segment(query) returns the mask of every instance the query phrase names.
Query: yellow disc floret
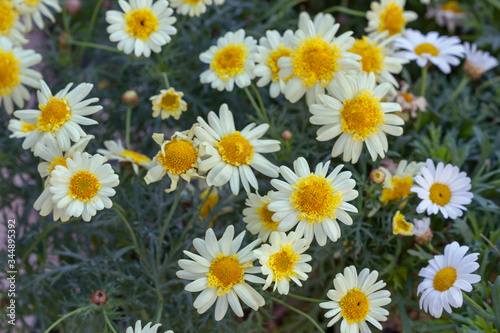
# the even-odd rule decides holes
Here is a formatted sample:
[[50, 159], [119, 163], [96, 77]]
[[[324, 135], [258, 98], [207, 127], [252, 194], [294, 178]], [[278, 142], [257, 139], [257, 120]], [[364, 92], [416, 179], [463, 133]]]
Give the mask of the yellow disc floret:
[[325, 178], [324, 176], [311, 173], [309, 176], [301, 178], [296, 184], [292, 185], [293, 191], [289, 199], [294, 209], [298, 209], [300, 212], [298, 216], [299, 220], [306, 220], [310, 224], [324, 221], [325, 218], [336, 219], [336, 209], [342, 204], [342, 193], [338, 191], [331, 185], [331, 181]]
[[411, 193], [410, 189], [413, 185], [413, 178], [411, 174], [404, 177], [395, 176], [388, 182], [393, 188], [385, 188], [382, 190], [382, 194], [380, 199], [384, 204], [388, 204], [390, 200], [391, 201], [399, 201], [408, 197]]
[[403, 10], [396, 2], [392, 2], [387, 5], [385, 9], [380, 15], [380, 20], [381, 22], [379, 28], [379, 32], [388, 31], [390, 36], [397, 34], [401, 32], [406, 23], [406, 20], [403, 15]]
[[164, 94], [163, 94], [160, 102], [159, 105], [162, 109], [164, 109], [168, 111], [176, 111], [178, 108], [180, 104], [180, 96], [174, 91], [168, 91]]
[[73, 199], [77, 199], [86, 202], [94, 197], [101, 188], [97, 178], [94, 174], [87, 171], [80, 171], [71, 177], [69, 185], [69, 190], [68, 195], [70, 195]]
[[416, 46], [414, 50], [416, 54], [421, 55], [425, 53], [429, 54], [432, 56], [436, 56], [439, 54], [439, 50], [433, 45], [429, 43], [423, 43], [417, 46]]
[[71, 117], [71, 109], [68, 104], [67, 98], [58, 99], [52, 96], [50, 97], [46, 105], [39, 104], [39, 108], [41, 112], [37, 119], [38, 120], [36, 126], [39, 131], [49, 132], [53, 133], [59, 130], [59, 128], [65, 124]]
[[358, 323], [365, 320], [366, 316], [369, 311], [369, 301], [366, 295], [360, 289], [355, 288], [348, 291], [345, 296], [343, 296], [339, 303], [341, 308], [341, 316], [346, 320], [348, 324]]
[[273, 281], [280, 281], [284, 279], [290, 280], [290, 276], [294, 277], [297, 275], [294, 271], [294, 264], [300, 260], [300, 256], [296, 253], [294, 253], [291, 245], [284, 245], [286, 246], [281, 246], [279, 251], [270, 256], [267, 266], [273, 271], [274, 277]]
[[393, 219], [392, 224], [392, 230], [393, 234], [412, 235], [414, 234], [412, 230], [413, 230], [414, 225], [412, 223], [408, 223], [406, 220], [404, 215], [399, 212], [401, 211], [397, 211]]
[[222, 48], [215, 52], [213, 59], [210, 65], [210, 69], [214, 71], [219, 78], [223, 81], [227, 81], [231, 78], [233, 78], [238, 75], [244, 73], [245, 65], [249, 52], [245, 44], [239, 44], [230, 43], [226, 47]]
[[158, 22], [158, 18], [153, 13], [150, 8], [146, 8], [142, 9], [136, 9], [132, 10], [125, 14], [125, 18], [126, 24], [124, 29], [129, 32], [131, 36], [140, 39], [144, 41], [148, 39], [152, 33], [159, 30]]
[[368, 37], [364, 36], [362, 39], [357, 39], [356, 41], [349, 51], [350, 52], [357, 54], [362, 57], [361, 62], [362, 66], [362, 70], [368, 73], [373, 72], [376, 74], [381, 74], [385, 66], [384, 59], [385, 61], [385, 56], [382, 52], [386, 49], [381, 46], [377, 46], [377, 42], [373, 41], [372, 43]]
[[262, 222], [266, 230], [269, 229], [276, 231], [279, 224], [279, 222], [276, 222], [272, 220], [272, 216], [273, 216], [275, 212], [271, 211], [268, 209], [269, 203], [268, 203], [263, 206], [259, 208], [256, 210], [259, 214]]
[[239, 131], [236, 131], [229, 135], [224, 135], [220, 141], [215, 142], [215, 145], [218, 149], [222, 160], [226, 163], [234, 166], [247, 165], [251, 164], [254, 152], [254, 148], [250, 143], [245, 137], [241, 135]]
[[430, 191], [429, 199], [434, 203], [440, 206], [445, 206], [450, 201], [451, 197], [451, 192], [450, 188], [446, 185], [441, 183], [434, 183], [430, 188], [429, 193]]
[[207, 274], [208, 280], [208, 286], [211, 288], [217, 288], [217, 295], [221, 296], [230, 291], [233, 286], [244, 282], [243, 276], [245, 266], [240, 264], [236, 254], [232, 256], [225, 256], [220, 253], [211, 263], [211, 265]]
[[444, 4], [443, 3], [442, 10], [445, 11], [450, 11], [454, 13], [459, 14], [464, 13], [464, 12], [460, 7], [458, 1], [449, 1]]
[[12, 51], [4, 52], [0, 50], [0, 96], [10, 95], [15, 87], [20, 84], [20, 78], [19, 73], [21, 70], [21, 66], [19, 66], [20, 60], [14, 55]]
[[121, 154], [123, 158], [132, 160], [135, 164], [148, 163], [150, 162], [150, 159], [146, 156], [137, 152], [129, 150], [124, 150]]
[[344, 107], [341, 111], [341, 117], [342, 131], [353, 135], [354, 140], [364, 140], [368, 137], [378, 132], [379, 128], [384, 122], [384, 113], [381, 109], [381, 105], [378, 97], [373, 97], [373, 92], [365, 90], [354, 99], [344, 101]]
[[14, 4], [12, 0], [0, 0], [0, 18], [1, 16], [0, 25], [0, 35], [7, 36], [9, 35], [11, 30], [14, 26], [18, 18], [19, 12], [15, 9]]
[[[292, 50], [288, 48], [284, 47], [283, 43], [281, 43], [278, 49], [274, 50], [271, 51], [271, 53], [267, 59], [265, 64], [271, 69], [272, 75], [272, 81], [274, 82], [279, 80], [279, 73], [280, 69], [278, 65], [278, 60], [282, 57], [290, 57]], [[289, 80], [292, 76], [289, 77], [284, 79], [285, 81]]]
[[57, 165], [61, 165], [62, 166], [67, 167], [66, 160], [67, 162], [67, 157], [56, 157], [58, 156], [54, 157], [52, 162], [49, 165], [46, 170], [49, 173], [54, 170]]
[[194, 167], [197, 159], [198, 153], [196, 149], [191, 141], [174, 139], [164, 145], [156, 157], [158, 161], [162, 164], [165, 170], [170, 173], [178, 175], [186, 172], [190, 169]]
[[433, 285], [435, 290], [442, 292], [446, 291], [447, 290], [452, 287], [457, 279], [457, 273], [455, 269], [451, 267], [446, 267], [437, 272], [433, 280]]
[[32, 131], [36, 129], [36, 125], [26, 123], [23, 121], [21, 121], [21, 132], [26, 133], [32, 132]]

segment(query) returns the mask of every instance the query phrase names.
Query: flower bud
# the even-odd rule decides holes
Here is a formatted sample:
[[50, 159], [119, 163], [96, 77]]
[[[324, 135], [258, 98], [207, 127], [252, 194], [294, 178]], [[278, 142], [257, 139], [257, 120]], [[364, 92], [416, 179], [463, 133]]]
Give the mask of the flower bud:
[[385, 172], [381, 169], [379, 168], [372, 170], [369, 176], [371, 181], [376, 184], [382, 184], [384, 181], [386, 177], [386, 176]]
[[425, 245], [430, 243], [433, 237], [433, 234], [430, 228], [429, 228], [423, 235], [415, 237], [416, 244], [417, 243], [421, 245]]
[[122, 95], [121, 99], [124, 104], [131, 106], [135, 106], [138, 104], [139, 98], [137, 94], [134, 90], [128, 90]]
[[281, 135], [283, 139], [287, 141], [288, 140], [292, 138], [292, 132], [289, 130], [284, 130]]
[[66, 7], [67, 11], [71, 14], [75, 14], [79, 12], [81, 10], [82, 4], [81, 0], [67, 0], [66, 5]]
[[91, 298], [92, 302], [93, 303], [100, 306], [106, 304], [106, 303], [108, 300], [106, 293], [101, 290], [98, 290], [94, 292]]

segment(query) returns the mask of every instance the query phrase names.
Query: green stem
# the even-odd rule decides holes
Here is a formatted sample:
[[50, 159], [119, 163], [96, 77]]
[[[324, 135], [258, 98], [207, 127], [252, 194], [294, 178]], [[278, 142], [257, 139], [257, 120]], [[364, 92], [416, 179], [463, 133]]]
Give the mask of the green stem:
[[95, 7], [94, 8], [90, 22], [88, 26], [87, 34], [85, 38], [84, 37], [84, 42], [88, 42], [90, 40], [97, 18], [99, 11], [102, 6], [103, 0], [98, 0], [98, 1]]
[[319, 332], [324, 333], [326, 333], [324, 331], [314, 319], [307, 314], [300, 310], [294, 307], [283, 301], [282, 301], [275, 297], [271, 296], [271, 300], [284, 306], [301, 315], [308, 319], [318, 330]]
[[493, 316], [485, 311], [482, 307], [473, 300], [464, 292], [462, 292], [464, 299], [467, 300], [467, 301], [477, 313], [485, 319], [486, 319], [490, 321], [494, 320], [494, 316]]
[[131, 106], [127, 106], [126, 121], [125, 132], [126, 130], [126, 146], [127, 150], [130, 150], [130, 128], [131, 122], [132, 108]]
[[319, 299], [311, 298], [298, 295], [292, 293], [288, 293], [287, 296], [300, 300], [301, 300], [309, 302], [318, 303], [327, 302], [327, 300], [323, 300]]
[[163, 72], [162, 73], [165, 83], [166, 87], [167, 90], [168, 88], [169, 90], [170, 86], [168, 78], [167, 73]]
[[162, 312], [163, 308], [163, 297], [158, 287], [157, 289], [157, 294], [158, 300], [157, 305], [157, 309], [155, 317], [155, 323], [160, 323], [161, 319]]
[[117, 333], [109, 319], [107, 315], [107, 313], [105, 309], [103, 307], [103, 313], [105, 320], [106, 323], [113, 333]]
[[248, 87], [245, 87], [244, 90], [248, 98], [256, 111], [258, 115], [261, 120], [265, 120], [265, 118], [262, 114], [261, 115], [262, 111], [256, 102], [254, 98], [248, 89]]
[[67, 41], [67, 43], [74, 45], [81, 46], [85, 48], [91, 48], [100, 49], [116, 53], [122, 54], [122, 52], [115, 48], [107, 46], [94, 43], [78, 41], [72, 40]]
[[251, 85], [252, 89], [253, 90], [255, 94], [259, 105], [261, 109], [266, 117], [267, 122], [269, 122], [267, 116], [266, 108], [265, 107], [259, 91], [256, 86], [252, 83]]
[[340, 12], [354, 16], [361, 17], [365, 17], [367, 12], [355, 10], [347, 8], [343, 6], [332, 6], [322, 11], [323, 13], [327, 13]]
[[[180, 181], [182, 182], [178, 185], [176, 196], [172, 205], [171, 205], [169, 213], [160, 231], [158, 241], [158, 251], [160, 252], [165, 233], [173, 217], [175, 211], [180, 200], [182, 189], [183, 191], [184, 182]], [[157, 260], [158, 266], [160, 260], [159, 255], [157, 256]]]
[[428, 69], [429, 65], [427, 65], [423, 67], [421, 73], [421, 83], [420, 92], [420, 96], [425, 97], [426, 85], [427, 81], [427, 77]]
[[49, 332], [63, 321], [71, 316], [88, 309], [92, 306], [87, 306], [85, 307], [79, 308], [73, 311], [68, 313], [62, 317], [60, 318], [49, 327], [44, 333], [49, 333]]

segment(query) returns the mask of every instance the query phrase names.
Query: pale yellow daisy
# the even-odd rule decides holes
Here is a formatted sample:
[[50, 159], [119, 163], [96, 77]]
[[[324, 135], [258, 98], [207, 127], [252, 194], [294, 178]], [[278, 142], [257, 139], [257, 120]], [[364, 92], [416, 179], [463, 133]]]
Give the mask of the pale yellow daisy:
[[258, 193], [249, 193], [245, 203], [246, 207], [243, 211], [243, 220], [247, 225], [247, 229], [254, 235], [258, 234], [258, 238], [262, 240], [262, 242], [266, 242], [268, 238], [273, 232], [277, 232], [277, 230], [279, 223], [272, 220], [274, 213], [267, 208], [272, 201], [270, 195], [274, 191], [269, 191], [267, 195], [261, 197]]
[[0, 21], [0, 37], [4, 37], [10, 40], [13, 45], [19, 45], [27, 43], [28, 41], [23, 35], [24, 27], [20, 20], [19, 3], [20, 0], [0, 0], [0, 17], [2, 18]]
[[[383, 167], [381, 167], [386, 176], [383, 185], [384, 187], [380, 199], [384, 204], [388, 204], [390, 202], [398, 202], [407, 198], [412, 193], [410, 189], [413, 187], [413, 177], [420, 173], [420, 168], [426, 164], [423, 162], [413, 162], [409, 163], [405, 160], [401, 160], [394, 175], [387, 169]], [[403, 206], [406, 202], [405, 200], [402, 204]]]
[[44, 25], [43, 16], [49, 18], [51, 22], [55, 23], [55, 18], [52, 13], [51, 9], [59, 13], [63, 11], [59, 4], [59, 0], [19, 0], [19, 11], [22, 15], [23, 19], [23, 23], [27, 32], [31, 31], [33, 26], [33, 21], [39, 29], [43, 29]]
[[391, 36], [399, 34], [403, 32], [407, 23], [417, 20], [418, 16], [414, 11], [405, 11], [404, 8], [407, 0], [382, 0], [379, 2], [373, 1], [370, 5], [371, 10], [367, 11], [366, 16], [369, 24], [365, 30], [370, 33], [371, 36], [382, 33]]
[[182, 98], [184, 94], [175, 90], [173, 87], [168, 89], [162, 89], [159, 94], [151, 97], [153, 113], [152, 116], [157, 118], [161, 113], [161, 119], [168, 119], [171, 115], [175, 120], [179, 119], [182, 113], [187, 110], [187, 104]]
[[212, 0], [171, 0], [169, 5], [173, 8], [176, 8], [176, 13], [179, 14], [199, 17], [201, 14], [205, 13], [207, 9], [207, 5], [212, 5]]
[[106, 149], [98, 149], [97, 152], [107, 157], [111, 160], [117, 160], [121, 163], [131, 165], [135, 173], [138, 174], [140, 166], [141, 167], [146, 169], [150, 169], [152, 165], [152, 161], [146, 156], [142, 154], [132, 150], [128, 150], [123, 147], [121, 140], [116, 141], [108, 140], [104, 142]]

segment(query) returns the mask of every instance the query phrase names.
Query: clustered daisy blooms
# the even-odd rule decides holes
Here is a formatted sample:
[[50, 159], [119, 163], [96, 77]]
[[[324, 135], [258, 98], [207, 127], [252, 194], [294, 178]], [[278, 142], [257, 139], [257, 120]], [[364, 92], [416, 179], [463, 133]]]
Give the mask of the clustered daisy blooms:
[[147, 169], [151, 168], [151, 160], [146, 156], [138, 152], [131, 150], [125, 149], [122, 144], [121, 140], [116, 141], [108, 140], [103, 142], [106, 149], [98, 149], [97, 152], [107, 157], [111, 160], [117, 160], [123, 164], [130, 165], [133, 169], [137, 175], [140, 167]]
[[171, 115], [175, 120], [179, 119], [182, 113], [187, 110], [187, 104], [182, 98], [184, 94], [175, 90], [173, 87], [168, 89], [162, 89], [159, 94], [151, 97], [153, 113], [152, 116], [157, 118], [161, 113], [161, 119], [168, 119]]
[[254, 235], [258, 234], [258, 238], [265, 242], [266, 242], [271, 234], [278, 231], [277, 230], [279, 223], [272, 220], [274, 213], [267, 208], [272, 201], [269, 195], [274, 191], [269, 191], [265, 196], [261, 196], [257, 193], [249, 193], [245, 203], [246, 207], [243, 211], [243, 220], [247, 225], [247, 229]]
[[371, 36], [383, 33], [389, 36], [397, 35], [405, 31], [406, 24], [417, 19], [418, 15], [412, 11], [405, 11], [404, 8], [407, 0], [382, 0], [379, 2], [373, 1], [370, 6], [371, 10], [366, 12], [366, 17], [368, 21], [368, 26], [365, 30], [370, 33]]

